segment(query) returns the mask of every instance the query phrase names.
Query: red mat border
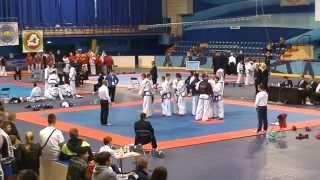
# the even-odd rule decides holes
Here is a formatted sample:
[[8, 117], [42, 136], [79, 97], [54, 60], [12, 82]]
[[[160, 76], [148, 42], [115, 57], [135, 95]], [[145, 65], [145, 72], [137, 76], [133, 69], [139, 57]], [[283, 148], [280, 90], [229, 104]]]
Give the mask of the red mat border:
[[[216, 142], [221, 141], [253, 136], [258, 135], [255, 133], [256, 129], [244, 129], [246, 130], [241, 130], [229, 132], [211, 134], [187, 138], [183, 138], [174, 140], [163, 141], [159, 142], [159, 149], [165, 149], [176, 148], [195, 145], [199, 144]], [[68, 132], [70, 128], [77, 128], [82, 136], [90, 138], [101, 141], [103, 137], [107, 136], [111, 136], [113, 139], [113, 143], [119, 145], [131, 144], [135, 141], [133, 138], [120, 135], [99, 130], [61, 121], [62, 120], [57, 120], [57, 128], [63, 131]], [[75, 112], [79, 111], [96, 109], [100, 107], [99, 105], [88, 105], [86, 106], [81, 106], [69, 108], [60, 108], [41, 111], [33, 112], [23, 112], [17, 113], [17, 119], [23, 121], [37, 125], [43, 126], [47, 126], [47, 119], [41, 115], [51, 113], [71, 112]], [[291, 112], [309, 115], [314, 115], [319, 116], [319, 111], [313, 109], [309, 109], [298, 107], [292, 107], [276, 105], [269, 105], [268, 109], [272, 110], [276, 110], [286, 112]], [[320, 126], [320, 117], [319, 119], [307, 120], [288, 124], [288, 128], [294, 125], [298, 128]], [[224, 102], [227, 104], [245, 106], [254, 108], [254, 103], [245, 101], [225, 99]], [[111, 109], [112, 111], [112, 107], [124, 107], [141, 105], [143, 103], [140, 101], [134, 101], [132, 102], [126, 102], [114, 104], [112, 105]], [[155, 102], [159, 103], [159, 99]]]

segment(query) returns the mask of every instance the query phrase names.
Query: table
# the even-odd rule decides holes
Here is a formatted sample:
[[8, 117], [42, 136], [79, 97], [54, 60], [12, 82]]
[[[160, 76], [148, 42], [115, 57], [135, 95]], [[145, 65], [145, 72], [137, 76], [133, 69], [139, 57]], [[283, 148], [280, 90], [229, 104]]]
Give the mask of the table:
[[130, 152], [124, 153], [122, 149], [118, 149], [114, 151], [114, 157], [117, 161], [118, 159], [120, 163], [119, 163], [121, 170], [122, 175], [124, 173], [123, 168], [123, 160], [131, 159], [133, 158], [137, 158], [142, 156], [144, 155], [136, 152]]
[[299, 88], [291, 88], [275, 86], [269, 86], [268, 88], [269, 100], [271, 101], [278, 102], [282, 102], [288, 104], [305, 104], [305, 101], [307, 94], [306, 90]]

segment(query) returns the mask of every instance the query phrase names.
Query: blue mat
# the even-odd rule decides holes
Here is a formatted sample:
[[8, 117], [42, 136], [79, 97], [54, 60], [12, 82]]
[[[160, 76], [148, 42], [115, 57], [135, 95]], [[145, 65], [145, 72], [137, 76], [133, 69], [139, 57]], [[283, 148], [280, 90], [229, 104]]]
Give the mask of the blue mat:
[[23, 86], [16, 85], [14, 84], [7, 83], [5, 84], [0, 84], [0, 88], [10, 88], [10, 97], [17, 97], [30, 96], [30, 95], [32, 88], [33, 87]]
[[[194, 123], [194, 117], [190, 114], [183, 116], [162, 117], [160, 113], [154, 113], [153, 117], [149, 119], [154, 127], [156, 135], [159, 140], [171, 140], [217, 133], [229, 132], [234, 131], [252, 128], [256, 128], [257, 122], [256, 112], [254, 108], [236, 105], [225, 105], [225, 116], [224, 123], [220, 124], [211, 124], [207, 125]], [[129, 107], [119, 107], [111, 108], [109, 119], [112, 125], [111, 127], [100, 126], [100, 109], [92, 110], [88, 110], [77, 112], [65, 112], [57, 114], [58, 119], [63, 121], [96, 129], [122, 135], [125, 136], [134, 137], [134, 132], [133, 127], [134, 123], [138, 118], [141, 106], [133, 106]], [[317, 116], [294, 113], [288, 113], [288, 122], [294, 122], [315, 119]], [[282, 112], [273, 110], [269, 110], [268, 113], [269, 122], [273, 122], [276, 118]], [[155, 104], [154, 109], [160, 110], [160, 106]], [[191, 110], [191, 105], [189, 102], [188, 107], [190, 113]]]

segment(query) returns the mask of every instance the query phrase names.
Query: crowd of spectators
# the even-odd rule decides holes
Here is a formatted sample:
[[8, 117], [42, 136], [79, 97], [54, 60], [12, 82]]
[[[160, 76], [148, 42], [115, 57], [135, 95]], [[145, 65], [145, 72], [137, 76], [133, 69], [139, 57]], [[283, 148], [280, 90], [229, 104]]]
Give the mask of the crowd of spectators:
[[[108, 179], [113, 180], [117, 180], [121, 171], [116, 164], [111, 161], [114, 159], [114, 150], [111, 137], [104, 137], [102, 140], [102, 147], [94, 153], [88, 141], [80, 137], [78, 129], [72, 127], [69, 131], [69, 138], [66, 142], [63, 134], [56, 126], [56, 118], [55, 114], [48, 114], [48, 126], [44, 128], [39, 132], [40, 142], [35, 142], [35, 134], [31, 131], [24, 132], [24, 138], [21, 138], [15, 123], [16, 118], [15, 113], [7, 112], [1, 102], [0, 107], [0, 144], [1, 154], [0, 179], [9, 180], [13, 179], [22, 180], [36, 180], [40, 179], [53, 180], [57, 179], [51, 173], [56, 172], [54, 164], [59, 160], [63, 160], [68, 162], [68, 168], [66, 178], [68, 180], [103, 180]], [[148, 160], [143, 157], [136, 160], [136, 168], [128, 178], [131, 180], [167, 180], [167, 172], [166, 168], [162, 167], [155, 168], [152, 175], [148, 168]]]

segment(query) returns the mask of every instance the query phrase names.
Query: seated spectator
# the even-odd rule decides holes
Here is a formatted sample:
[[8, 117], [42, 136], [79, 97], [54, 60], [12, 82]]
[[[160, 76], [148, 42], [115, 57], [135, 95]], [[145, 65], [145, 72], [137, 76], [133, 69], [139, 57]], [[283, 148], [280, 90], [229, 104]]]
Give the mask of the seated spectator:
[[17, 154], [16, 158], [18, 170], [30, 169], [39, 174], [40, 161], [41, 151], [41, 147], [39, 143], [34, 143], [34, 136], [33, 132], [29, 131], [25, 133], [25, 144], [20, 144], [17, 150]]
[[79, 148], [76, 156], [73, 156], [70, 160], [70, 162], [68, 168], [66, 180], [89, 180], [90, 178], [87, 173], [88, 161], [89, 154], [87, 148]]
[[134, 174], [129, 176], [129, 180], [149, 180], [149, 175], [147, 171], [148, 171], [148, 160], [145, 158], [139, 158], [136, 163], [136, 171], [135, 169]]
[[30, 94], [30, 98], [37, 98], [42, 96], [42, 92], [40, 87], [37, 86], [37, 83], [34, 83], [33, 85], [33, 89], [32, 89]]
[[160, 167], [155, 168], [150, 179], [151, 180], [167, 180], [167, 169], [164, 167], [160, 166]]
[[152, 144], [152, 147], [154, 151], [157, 147], [157, 144], [156, 139], [154, 134], [154, 130], [150, 122], [146, 121], [146, 115], [145, 113], [141, 113], [140, 116], [140, 120], [136, 122], [135, 122], [134, 126], [135, 134], [135, 145], [144, 145], [150, 143]]
[[39, 180], [39, 179], [38, 175], [32, 170], [28, 169], [27, 170], [23, 170], [18, 173], [16, 180]]
[[117, 180], [117, 176], [115, 172], [112, 170], [111, 165], [112, 164], [111, 155], [109, 152], [103, 152], [96, 154], [94, 160], [96, 163], [92, 177], [92, 180]]
[[73, 128], [69, 130], [69, 134], [70, 138], [68, 142], [64, 144], [63, 145], [61, 149], [61, 158], [64, 159], [69, 159], [72, 157], [77, 156], [79, 151], [84, 148], [87, 149], [87, 150], [89, 154], [89, 160], [90, 162], [93, 158], [93, 155], [91, 149], [90, 144], [86, 141], [80, 138], [79, 135], [78, 129], [74, 128]]
[[293, 87], [293, 83], [289, 78], [288, 80], [288, 76], [287, 78], [286, 76], [282, 78], [285, 80], [280, 84], [280, 87], [284, 87], [291, 88]]
[[111, 147], [112, 138], [110, 136], [106, 136], [108, 137], [103, 138], [103, 142], [104, 146], [100, 147], [99, 152], [99, 153], [102, 152], [109, 152], [113, 158], [114, 156], [114, 151]]

